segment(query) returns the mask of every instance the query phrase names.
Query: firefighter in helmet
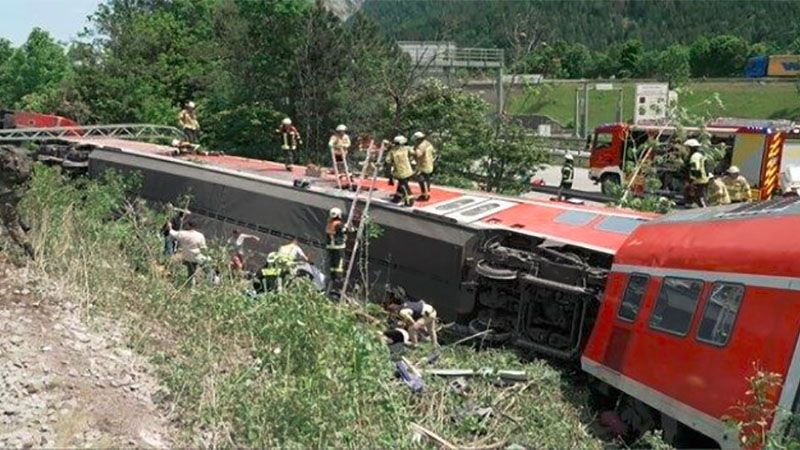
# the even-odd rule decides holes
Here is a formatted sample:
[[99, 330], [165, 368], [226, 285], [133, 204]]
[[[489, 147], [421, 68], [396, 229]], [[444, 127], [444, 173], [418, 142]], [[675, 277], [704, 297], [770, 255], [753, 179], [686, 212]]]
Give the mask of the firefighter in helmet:
[[566, 199], [569, 197], [563, 191], [572, 189], [574, 178], [574, 157], [570, 154], [566, 154], [564, 158], [564, 163], [561, 169], [561, 179], [559, 187], [559, 200]]
[[725, 205], [731, 203], [731, 199], [725, 183], [718, 177], [715, 177], [713, 173], [709, 175], [709, 180], [707, 190], [708, 204], [711, 206]]
[[257, 293], [264, 293], [270, 291], [274, 291], [281, 292], [283, 287], [282, 272], [282, 268], [280, 262], [280, 257], [277, 252], [270, 252], [267, 257], [265, 265], [263, 267], [259, 272], [254, 283], [254, 288]]
[[413, 206], [414, 200], [409, 183], [410, 180], [414, 174], [411, 163], [412, 157], [412, 149], [406, 145], [407, 139], [401, 135], [397, 135], [393, 141], [395, 145], [389, 151], [386, 158], [386, 164], [391, 167], [392, 177], [397, 180], [397, 188], [396, 192], [392, 198], [392, 202], [397, 203], [402, 201], [403, 205], [408, 207]]
[[286, 161], [285, 166], [286, 170], [291, 170], [291, 166], [295, 163], [297, 147], [302, 144], [302, 142], [299, 131], [293, 123], [290, 118], [286, 117], [283, 120], [279, 128], [274, 131], [281, 137], [281, 149], [286, 152]]
[[200, 128], [195, 109], [195, 104], [193, 101], [189, 101], [181, 111], [179, 115], [178, 120], [183, 130], [185, 136], [185, 140], [192, 144], [196, 144], [198, 140], [198, 134]]
[[348, 179], [349, 172], [347, 164], [348, 151], [351, 146], [351, 142], [350, 138], [347, 134], [347, 128], [344, 124], [340, 124], [335, 129], [335, 133], [329, 138], [328, 146], [333, 158], [333, 163], [339, 174], [340, 181], [342, 182], [342, 186], [348, 185], [352, 181]]
[[328, 255], [328, 279], [330, 280], [329, 291], [333, 293], [338, 293], [344, 272], [344, 256], [346, 245], [346, 225], [342, 217], [342, 213], [341, 209], [334, 207], [329, 210], [329, 217], [326, 226], [326, 248]]
[[435, 153], [435, 149], [431, 143], [427, 140], [425, 134], [420, 131], [416, 131], [413, 136], [415, 142], [414, 153], [417, 163], [418, 178], [421, 192], [418, 200], [427, 202], [430, 198], [430, 184], [431, 176], [434, 170]]
[[694, 203], [701, 207], [706, 207], [706, 202], [705, 198], [709, 180], [706, 164], [707, 160], [703, 147], [697, 139], [692, 138], [684, 142], [684, 146], [688, 148], [691, 153], [689, 161], [689, 183], [687, 192], [688, 204]]
[[730, 197], [732, 203], [748, 202], [751, 201], [751, 191], [749, 183], [745, 177], [741, 175], [738, 166], [730, 166], [727, 171], [725, 176], [723, 177], [723, 181], [727, 187]]

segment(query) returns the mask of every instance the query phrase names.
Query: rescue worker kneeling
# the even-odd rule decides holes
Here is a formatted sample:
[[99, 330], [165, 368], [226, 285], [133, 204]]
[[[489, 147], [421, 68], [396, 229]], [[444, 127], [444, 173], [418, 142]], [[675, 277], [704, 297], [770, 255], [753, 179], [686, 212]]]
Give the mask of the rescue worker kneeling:
[[272, 252], [268, 254], [266, 262], [264, 266], [260, 271], [254, 282], [254, 290], [260, 294], [268, 292], [283, 292], [283, 287], [284, 279], [287, 274], [286, 269], [282, 263], [280, 255], [276, 252]]
[[391, 167], [391, 174], [393, 178], [397, 180], [397, 190], [390, 200], [395, 203], [403, 202], [404, 206], [413, 206], [414, 200], [409, 183], [414, 174], [411, 163], [412, 148], [406, 146], [407, 140], [404, 136], [399, 135], [394, 138], [394, 145], [387, 155], [386, 160], [387, 166]]
[[433, 345], [438, 346], [438, 341], [436, 328], [437, 324], [437, 313], [433, 306], [422, 300], [413, 298], [407, 295], [404, 289], [400, 286], [396, 286], [389, 291], [389, 296], [386, 308], [391, 312], [396, 313], [402, 322], [403, 327], [408, 331], [411, 346], [415, 346], [418, 341], [418, 332], [425, 331], [430, 338]]

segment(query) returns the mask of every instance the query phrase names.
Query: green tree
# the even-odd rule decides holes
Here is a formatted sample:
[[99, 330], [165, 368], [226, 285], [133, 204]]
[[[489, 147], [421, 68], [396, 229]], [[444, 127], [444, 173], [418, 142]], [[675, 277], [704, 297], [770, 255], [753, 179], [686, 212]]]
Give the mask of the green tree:
[[12, 55], [14, 50], [10, 41], [4, 38], [0, 38], [0, 66]]
[[[55, 89], [69, 69], [68, 61], [63, 47], [54, 41], [50, 34], [36, 27], [30, 34], [26, 42], [11, 53], [0, 66], [0, 104], [19, 108], [24, 107], [23, 98], [28, 95], [48, 91]], [[7, 49], [5, 45], [1, 48]]]
[[674, 44], [659, 54], [657, 67], [658, 67], [657, 73], [660, 79], [669, 82], [671, 87], [676, 87], [685, 84], [689, 79], [691, 72], [691, 65], [690, 50], [686, 47], [678, 44]]

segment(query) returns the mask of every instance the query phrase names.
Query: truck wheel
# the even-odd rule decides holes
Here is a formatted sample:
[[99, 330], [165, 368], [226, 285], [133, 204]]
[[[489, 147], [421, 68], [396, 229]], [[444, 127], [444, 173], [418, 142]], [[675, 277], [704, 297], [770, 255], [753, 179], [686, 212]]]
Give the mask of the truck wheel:
[[613, 191], [612, 185], [618, 186], [621, 185], [621, 181], [619, 175], [615, 174], [604, 174], [600, 180], [601, 188], [601, 192], [605, 195], [612, 195]]
[[[505, 330], [494, 328], [492, 330], [481, 338], [489, 343], [500, 343], [509, 340], [513, 334], [513, 330]], [[489, 323], [479, 317], [469, 322], [469, 329], [472, 334], [477, 334], [489, 329]]]

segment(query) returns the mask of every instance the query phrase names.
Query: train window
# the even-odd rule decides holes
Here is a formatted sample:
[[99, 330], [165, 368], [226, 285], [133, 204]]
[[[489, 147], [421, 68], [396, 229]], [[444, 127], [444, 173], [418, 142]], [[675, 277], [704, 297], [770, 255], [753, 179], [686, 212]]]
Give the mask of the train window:
[[555, 217], [554, 222], [564, 224], [578, 226], [586, 225], [596, 218], [598, 214], [582, 211], [566, 211]]
[[671, 277], [664, 277], [662, 284], [655, 306], [650, 318], [650, 327], [656, 329], [683, 336], [688, 332], [704, 283], [700, 280]]
[[628, 283], [623, 296], [618, 313], [618, 318], [628, 321], [634, 321], [638, 314], [649, 278], [649, 275], [633, 273], [629, 278]]
[[628, 235], [640, 225], [646, 222], [645, 220], [636, 218], [613, 216], [608, 216], [594, 227], [598, 230], [621, 234]]
[[711, 293], [705, 307], [696, 339], [704, 342], [720, 346], [725, 346], [730, 337], [744, 293], [744, 285], [717, 282], [712, 286]]

